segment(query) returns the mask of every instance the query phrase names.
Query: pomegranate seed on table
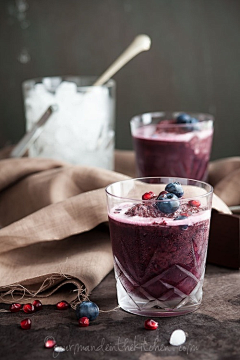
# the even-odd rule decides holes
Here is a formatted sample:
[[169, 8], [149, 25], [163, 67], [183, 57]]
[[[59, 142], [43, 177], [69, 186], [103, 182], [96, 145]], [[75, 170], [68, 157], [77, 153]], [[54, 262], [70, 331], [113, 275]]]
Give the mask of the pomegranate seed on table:
[[65, 310], [65, 309], [69, 308], [69, 304], [65, 301], [61, 301], [56, 304], [57, 309], [61, 310]]
[[37, 311], [42, 310], [43, 307], [41, 301], [39, 300], [34, 300], [32, 304], [34, 307], [36, 312]]
[[56, 343], [55, 339], [50, 339], [46, 340], [44, 344], [45, 348], [53, 348], [56, 344]]
[[158, 322], [155, 321], [151, 319], [147, 319], [145, 322], [145, 329], [150, 330], [156, 330], [158, 327]]
[[23, 310], [26, 314], [27, 313], [32, 313], [36, 310], [35, 309], [34, 305], [33, 305], [29, 303], [25, 304], [24, 303]]
[[27, 319], [22, 320], [20, 323], [21, 328], [25, 330], [30, 329], [31, 327], [31, 320], [27, 318]]
[[15, 303], [11, 304], [9, 308], [10, 312], [15, 312], [13, 313], [18, 312], [21, 310], [22, 306], [22, 305], [18, 303]]
[[78, 322], [79, 322], [79, 326], [84, 327], [90, 326], [89, 325], [89, 319], [86, 317], [81, 317]]

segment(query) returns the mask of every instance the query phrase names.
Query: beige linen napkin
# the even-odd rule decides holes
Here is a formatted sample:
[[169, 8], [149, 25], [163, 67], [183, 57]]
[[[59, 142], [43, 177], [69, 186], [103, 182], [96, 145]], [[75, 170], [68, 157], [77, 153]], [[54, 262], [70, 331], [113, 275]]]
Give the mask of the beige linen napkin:
[[52, 160], [22, 158], [24, 159], [10, 159], [0, 161], [0, 224], [3, 228], [0, 231], [0, 301], [5, 302], [14, 300], [18, 300], [22, 297], [46, 297], [44, 303], [54, 303], [61, 298], [55, 292], [60, 287], [67, 284], [72, 284], [71, 290], [75, 287], [78, 291], [65, 291], [64, 298], [70, 301], [76, 300], [77, 295], [88, 294], [103, 278], [113, 268], [111, 248], [107, 226], [96, 226], [107, 221], [107, 216], [105, 187], [110, 183], [128, 178], [126, 176], [118, 173], [101, 169], [87, 167], [73, 166]]

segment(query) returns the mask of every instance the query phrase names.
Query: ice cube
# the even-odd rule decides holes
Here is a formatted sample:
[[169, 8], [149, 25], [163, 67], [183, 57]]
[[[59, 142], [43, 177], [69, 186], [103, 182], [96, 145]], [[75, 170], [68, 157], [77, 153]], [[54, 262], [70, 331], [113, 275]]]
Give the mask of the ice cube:
[[[54, 351], [58, 353], [66, 351], [65, 350], [65, 348], [61, 346], [57, 346], [57, 344], [54, 348]], [[54, 355], [53, 357], [55, 357]]]
[[61, 100], [66, 102], [69, 98], [71, 101], [72, 96], [76, 95], [77, 91], [77, 86], [74, 82], [70, 82], [64, 81], [57, 87], [56, 92], [56, 99], [57, 101], [61, 101]]
[[178, 329], [174, 331], [173, 332], [171, 335], [169, 343], [174, 346], [179, 346], [185, 343], [186, 339], [186, 334], [183, 330], [179, 329]]
[[[63, 81], [57, 88], [55, 94], [53, 91], [53, 85], [50, 81], [50, 79], [46, 79], [44, 84], [37, 84], [34, 89], [30, 91], [26, 100], [27, 112], [26, 110], [28, 129], [40, 117], [50, 104], [58, 104], [59, 110], [51, 116], [45, 125], [43, 131], [34, 144], [34, 149], [30, 149], [30, 156], [37, 156], [48, 157], [60, 159], [73, 163], [82, 163], [99, 166], [103, 161], [112, 164], [112, 157], [108, 155], [109, 148], [113, 152], [112, 147], [114, 135], [110, 125], [111, 117], [108, 88], [98, 87], [87, 88], [86, 93], [78, 91], [75, 83]], [[104, 164], [103, 168], [109, 166]]]

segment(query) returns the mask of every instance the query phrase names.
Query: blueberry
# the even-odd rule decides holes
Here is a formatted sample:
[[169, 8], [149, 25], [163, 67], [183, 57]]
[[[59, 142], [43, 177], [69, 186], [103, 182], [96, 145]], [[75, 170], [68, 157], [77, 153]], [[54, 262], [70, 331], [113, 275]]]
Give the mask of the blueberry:
[[[180, 220], [187, 219], [187, 216], [180, 215], [173, 220]], [[182, 225], [179, 227], [183, 230], [186, 230], [188, 227], [188, 225]]]
[[182, 124], [184, 124], [191, 123], [191, 119], [192, 119], [190, 115], [183, 113], [179, 115], [178, 116], [176, 120], [177, 120], [177, 123]]
[[184, 192], [180, 183], [178, 182], [172, 182], [174, 183], [170, 183], [166, 185], [165, 189], [167, 192], [175, 194], [178, 198], [182, 197], [184, 193]]
[[[179, 208], [180, 204], [180, 203], [177, 196], [171, 193], [167, 193], [167, 194], [158, 195], [157, 200], [162, 200], [157, 202], [156, 201], [156, 205], [159, 210], [164, 213], [167, 214], [173, 213]], [[166, 200], [168, 201], [163, 201]]]
[[90, 301], [84, 301], [76, 306], [76, 313], [77, 319], [79, 319], [83, 317], [87, 317], [90, 321], [95, 320], [99, 314], [99, 310], [98, 306], [94, 303]]
[[195, 124], [195, 125], [187, 127], [187, 129], [188, 131], [199, 130], [199, 126], [196, 124], [200, 121], [198, 119], [194, 118], [187, 114], [182, 113], [176, 119], [178, 124]]

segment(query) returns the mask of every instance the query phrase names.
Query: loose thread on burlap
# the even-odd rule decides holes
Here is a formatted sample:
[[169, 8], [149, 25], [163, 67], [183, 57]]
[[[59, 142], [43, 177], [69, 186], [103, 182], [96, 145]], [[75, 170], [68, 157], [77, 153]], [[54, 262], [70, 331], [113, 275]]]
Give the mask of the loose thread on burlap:
[[[71, 277], [67, 275], [62, 273], [63, 274], [58, 273], [60, 274], [54, 274], [44, 280], [38, 290], [34, 291], [32, 291], [20, 284], [12, 284], [8, 286], [12, 289], [7, 291], [0, 296], [0, 299], [6, 301], [9, 303], [13, 301], [21, 301], [26, 295], [26, 294], [31, 298], [36, 297], [37, 295], [42, 298], [46, 296], [39, 294], [54, 285], [54, 283], [58, 280], [62, 279], [63, 277], [68, 280], [72, 279]], [[20, 293], [17, 299], [15, 295], [14, 297], [14, 292], [24, 292], [20, 295]], [[11, 295], [12, 300], [6, 300], [5, 297], [9, 295]]]
[[[7, 301], [5, 302], [10, 303], [13, 301], [20, 301], [24, 299], [26, 295], [30, 296], [26, 298], [26, 300], [37, 296], [41, 298], [44, 298], [45, 296], [40, 294], [40, 293], [53, 286], [56, 281], [61, 279], [63, 277], [68, 280], [71, 280], [72, 278], [71, 276], [64, 274], [61, 267], [61, 262], [59, 265], [59, 272], [51, 275], [51, 276], [45, 279], [37, 291], [32, 291], [28, 289], [22, 285], [18, 283], [9, 285], [11, 289], [2, 294], [1, 293], [0, 299], [3, 301]], [[22, 293], [20, 297], [20, 293], [17, 299], [14, 295], [14, 292]], [[6, 300], [5, 297], [9, 295], [11, 295], [12, 300]], [[68, 262], [68, 258], [67, 256], [64, 263]]]
[[79, 290], [79, 288], [73, 290], [73, 292], [77, 292], [77, 299], [72, 300], [70, 304], [71, 308], [75, 310], [76, 310], [77, 305], [81, 303], [83, 301], [89, 301], [88, 295], [86, 293], [86, 288], [82, 286]]
[[[78, 299], [73, 300], [70, 304], [72, 308], [72, 309], [76, 310], [77, 305], [83, 302], [84, 301], [90, 301], [90, 300], [86, 293], [84, 295], [83, 293], [85, 289], [76, 289], [72, 291], [75, 292], [77, 292], [77, 295]], [[111, 312], [116, 311], [121, 307], [119, 305], [114, 308], [109, 310], [99, 310], [99, 313], [107, 313]]]
[[[68, 280], [74, 280], [71, 276], [64, 274], [61, 267], [61, 264], [59, 264], [60, 269], [59, 273], [52, 274], [52, 275], [44, 280], [38, 290], [34, 291], [29, 290], [20, 283], [8, 285], [11, 289], [0, 295], [0, 300], [4, 301], [7, 303], [12, 303], [12, 301], [19, 301], [23, 300], [26, 295], [26, 300], [36, 297], [43, 298], [47, 296], [39, 294], [47, 289], [52, 287], [56, 282], [56, 281], [60, 280], [64, 278]], [[76, 310], [77, 305], [85, 301], [90, 301], [90, 300], [86, 292], [86, 288], [82, 282], [81, 288], [77, 288], [72, 291], [77, 293], [77, 298], [71, 301], [70, 305], [73, 310]], [[100, 313], [107, 313], [115, 311], [120, 308], [119, 304], [118, 306], [112, 309], [108, 310], [99, 310]], [[6, 312], [10, 312], [10, 310], [0, 309], [0, 313]], [[4, 299], [11, 294], [11, 300]], [[16, 298], [14, 292], [17, 292], [19, 296]], [[69, 260], [66, 258], [65, 263]], [[20, 295], [20, 291], [22, 294]]]
[[121, 307], [119, 305], [114, 308], [109, 310], [99, 310], [100, 313], [107, 313], [111, 312], [116, 311]]

